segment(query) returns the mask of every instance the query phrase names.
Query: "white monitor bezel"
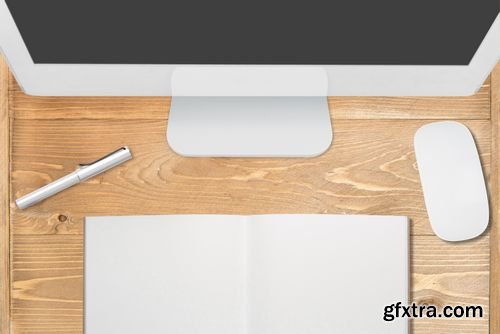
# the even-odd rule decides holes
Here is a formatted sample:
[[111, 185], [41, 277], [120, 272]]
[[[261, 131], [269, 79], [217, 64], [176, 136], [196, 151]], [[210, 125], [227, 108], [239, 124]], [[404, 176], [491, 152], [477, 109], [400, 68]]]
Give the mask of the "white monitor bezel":
[[[0, 0], [0, 49], [6, 58], [20, 86], [27, 94], [45, 96], [213, 96], [406, 96], [460, 96], [473, 94], [478, 90], [500, 58], [500, 13], [497, 17], [469, 65], [463, 66], [454, 66], [358, 65], [326, 65], [322, 66], [286, 65], [126, 65], [62, 64], [35, 64], [32, 59], [18, 29], [4, 0]], [[287, 71], [290, 75], [284, 78], [283, 70]]]

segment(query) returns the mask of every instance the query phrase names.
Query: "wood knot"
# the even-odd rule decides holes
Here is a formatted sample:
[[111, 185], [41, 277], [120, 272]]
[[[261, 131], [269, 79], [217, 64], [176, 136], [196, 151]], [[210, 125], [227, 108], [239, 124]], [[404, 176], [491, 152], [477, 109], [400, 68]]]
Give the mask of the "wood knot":
[[443, 306], [441, 301], [437, 298], [429, 297], [425, 298], [423, 298], [419, 300], [418, 300], [416, 304], [424, 306], [434, 305], [433, 306], [441, 307]]
[[63, 223], [67, 221], [68, 217], [66, 215], [60, 214], [58, 217], [59, 222]]

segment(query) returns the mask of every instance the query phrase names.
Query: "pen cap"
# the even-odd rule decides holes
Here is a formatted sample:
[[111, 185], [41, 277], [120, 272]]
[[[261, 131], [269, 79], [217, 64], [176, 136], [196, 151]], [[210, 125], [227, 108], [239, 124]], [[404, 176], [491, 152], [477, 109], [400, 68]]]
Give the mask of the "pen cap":
[[90, 164], [81, 166], [77, 173], [77, 174], [81, 182], [95, 176], [123, 163], [124, 162], [132, 159], [132, 154], [128, 147], [125, 146], [117, 150]]

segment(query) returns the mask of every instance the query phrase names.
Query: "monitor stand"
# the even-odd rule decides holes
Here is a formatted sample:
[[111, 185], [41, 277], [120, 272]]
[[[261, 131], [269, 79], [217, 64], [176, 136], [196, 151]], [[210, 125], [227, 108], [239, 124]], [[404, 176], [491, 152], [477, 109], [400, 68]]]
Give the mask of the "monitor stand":
[[330, 147], [332, 140], [332, 130], [327, 98], [323, 97], [173, 97], [170, 110], [167, 133], [168, 143], [175, 152], [181, 155], [191, 157], [312, 157], [320, 155]]

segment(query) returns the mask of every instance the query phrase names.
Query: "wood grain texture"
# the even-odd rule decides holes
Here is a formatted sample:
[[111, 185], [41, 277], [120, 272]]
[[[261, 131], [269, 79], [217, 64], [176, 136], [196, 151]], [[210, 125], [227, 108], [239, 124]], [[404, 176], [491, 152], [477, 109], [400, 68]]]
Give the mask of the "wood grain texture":
[[411, 220], [411, 296], [418, 304], [480, 304], [487, 310], [485, 317], [478, 319], [419, 319], [412, 322], [412, 333], [488, 333], [489, 251], [489, 233], [471, 242], [453, 244], [441, 241], [432, 234], [423, 201], [413, 149], [413, 135], [417, 128], [433, 119], [462, 119], [471, 129], [479, 146], [483, 165], [487, 178], [499, 160], [492, 160], [492, 130], [490, 116], [490, 84], [488, 80], [477, 95], [464, 98], [329, 98], [335, 133], [334, 145], [325, 155], [312, 159], [198, 159], [178, 157], [166, 144], [165, 133], [169, 104], [169, 98], [62, 98], [25, 96], [14, 82], [10, 83], [10, 109], [13, 116], [11, 182], [12, 197], [17, 197], [72, 171], [78, 163], [90, 161], [124, 144], [131, 146], [135, 159], [28, 210], [18, 211], [11, 203], [12, 235], [12, 319], [12, 333], [83, 333], [83, 215], [204, 213], [227, 214], [290, 213], [352, 213], [408, 215]]
[[10, 192], [10, 130], [9, 95], [9, 77], [7, 65], [0, 55], [0, 333], [5, 334], [9, 334], [10, 322], [10, 226], [9, 211], [10, 200], [9, 196]]
[[[168, 148], [165, 141], [165, 121], [131, 120], [37, 120], [35, 125], [33, 121], [16, 120], [13, 135], [12, 190], [16, 198], [72, 171], [78, 163], [92, 160], [124, 144], [129, 145], [135, 158], [126, 164], [69, 190], [27, 210], [13, 209], [14, 234], [81, 234], [84, 215], [213, 213], [218, 214], [311, 213], [377, 214], [406, 215], [412, 219], [412, 234], [425, 235], [432, 234], [424, 205], [413, 149], [413, 136], [416, 130], [428, 121], [381, 120], [336, 120], [335, 125], [335, 140], [332, 148], [323, 156], [312, 159], [228, 159], [214, 158], [192, 159], [180, 157]], [[482, 161], [487, 175], [490, 167], [490, 122], [481, 121], [466, 121], [474, 134], [480, 148]], [[63, 221], [59, 219], [60, 214], [68, 218]]]
[[[488, 79], [476, 95], [468, 97], [329, 97], [329, 104], [333, 119], [490, 119], [490, 80]], [[24, 95], [17, 85], [13, 89], [13, 107], [16, 119], [147, 119], [166, 120], [171, 98], [161, 97], [35, 97]]]
[[[47, 235], [31, 236], [19, 235], [13, 248], [13, 305], [12, 314], [15, 333], [81, 333], [83, 319], [83, 235]], [[488, 235], [471, 242], [454, 245], [440, 240], [434, 236], [414, 236], [411, 241], [412, 297], [417, 304], [434, 304], [439, 306], [465, 304], [481, 305], [484, 309], [485, 317], [475, 319], [420, 319], [413, 321], [414, 333], [486, 333], [488, 326], [488, 272], [489, 268]]]
[[491, 104], [492, 114], [492, 159], [495, 163], [492, 171], [491, 194], [492, 211], [491, 228], [491, 248], [490, 252], [491, 260], [491, 269], [490, 290], [491, 298], [490, 303], [492, 316], [490, 325], [491, 327], [491, 333], [500, 333], [500, 168], [499, 164], [500, 160], [500, 63], [498, 63], [492, 74], [492, 83], [491, 87], [492, 93], [492, 100]]
[[346, 119], [456, 119], [490, 119], [490, 80], [489, 78], [475, 95], [466, 97], [331, 97], [329, 100], [333, 118]]
[[432, 304], [441, 308], [446, 305], [480, 305], [484, 311], [484, 318], [454, 319], [427, 319], [421, 318], [412, 320], [412, 328], [414, 333], [488, 333], [488, 300], [489, 292], [488, 288], [489, 272], [489, 239], [487, 234], [469, 242], [457, 243], [444, 242], [435, 236], [414, 236], [411, 241], [411, 258], [412, 300], [418, 304]]
[[13, 294], [12, 309], [13, 333], [82, 333], [83, 323], [83, 236], [55, 236], [41, 237], [21, 236], [17, 237], [13, 246]]

